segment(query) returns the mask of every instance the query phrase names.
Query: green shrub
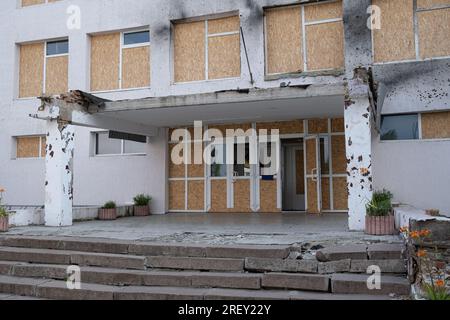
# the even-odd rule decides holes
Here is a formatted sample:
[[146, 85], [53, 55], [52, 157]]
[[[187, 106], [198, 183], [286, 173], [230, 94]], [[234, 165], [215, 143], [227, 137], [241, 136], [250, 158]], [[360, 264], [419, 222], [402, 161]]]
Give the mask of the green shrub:
[[4, 207], [0, 207], [0, 218], [6, 217], [10, 215], [9, 214]]
[[366, 212], [368, 216], [389, 216], [392, 212], [392, 202], [393, 194], [387, 190], [383, 189], [382, 191], [375, 191], [373, 194], [372, 199], [366, 206]]
[[133, 198], [135, 207], [136, 206], [145, 206], [149, 205], [149, 204], [152, 199], [150, 196], [143, 194], [139, 194]]
[[108, 203], [107, 201], [103, 207], [103, 209], [115, 209], [117, 207], [115, 202], [113, 201], [108, 201]]

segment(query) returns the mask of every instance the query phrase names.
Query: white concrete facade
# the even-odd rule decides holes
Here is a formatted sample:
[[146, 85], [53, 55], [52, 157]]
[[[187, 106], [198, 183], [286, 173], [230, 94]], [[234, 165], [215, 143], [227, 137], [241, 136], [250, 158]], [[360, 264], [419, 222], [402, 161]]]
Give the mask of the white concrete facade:
[[[294, 3], [290, 0], [201, 0], [182, 0], [178, 1], [154, 0], [64, 0], [55, 3], [19, 8], [17, 0], [4, 0], [0, 5], [0, 30], [8, 30], [0, 34], [0, 184], [7, 189], [4, 201], [11, 205], [43, 205], [45, 201], [45, 159], [14, 159], [14, 137], [24, 135], [46, 135], [47, 129], [45, 121], [32, 119], [27, 115], [36, 113], [40, 102], [35, 99], [18, 99], [18, 44], [64, 38], [69, 38], [69, 88], [89, 92], [89, 34], [128, 30], [135, 28], [148, 27], [151, 35], [151, 87], [137, 90], [119, 90], [111, 92], [96, 92], [92, 94], [111, 100], [133, 99], [206, 93], [241, 88], [278, 88], [282, 82], [289, 82], [293, 85], [330, 84], [344, 83], [345, 76], [315, 76], [295, 77], [269, 81], [265, 79], [264, 28], [260, 14], [263, 7]], [[109, 200], [114, 200], [121, 204], [130, 203], [136, 193], [148, 193], [153, 197], [152, 212], [160, 214], [167, 212], [167, 139], [165, 130], [159, 129], [157, 135], [150, 138], [146, 148], [146, 155], [133, 156], [129, 155], [97, 157], [92, 153], [92, 128], [75, 127], [73, 170], [73, 204], [77, 206], [100, 205]], [[172, 84], [171, 63], [172, 59], [170, 21], [178, 19], [219, 14], [233, 11], [239, 11], [248, 51], [250, 66], [255, 83], [251, 84], [244, 50], [240, 50], [242, 65], [240, 79], [209, 81], [181, 84]], [[450, 199], [443, 194], [450, 189], [450, 178], [445, 179], [442, 173], [450, 175], [449, 171], [432, 169], [438, 166], [434, 158], [426, 156], [422, 151], [437, 155], [443, 163], [450, 163], [450, 141], [425, 142], [421, 141], [381, 143], [372, 135], [372, 147], [360, 147], [366, 159], [372, 157], [373, 173], [374, 188], [388, 188], [395, 194], [397, 200], [421, 207], [439, 208], [450, 215]], [[415, 111], [429, 111], [430, 103], [423, 103], [418, 99], [411, 99], [411, 89], [395, 96], [399, 103], [389, 100], [388, 105], [409, 105], [413, 102]], [[66, 25], [69, 16], [67, 9], [72, 5], [79, 6], [81, 15], [81, 29], [69, 30]], [[346, 50], [346, 75], [353, 74], [352, 68], [361, 65], [367, 67], [372, 63], [357, 59], [355, 51]], [[362, 229], [363, 206], [362, 202], [353, 209], [358, 221], [350, 224], [353, 229]], [[370, 127], [365, 127], [361, 144], [370, 143]], [[359, 0], [344, 0], [346, 8], [358, 7]], [[450, 109], [447, 101], [432, 104], [433, 108]], [[395, 173], [404, 170], [410, 175], [396, 178]], [[365, 9], [359, 12], [365, 22]], [[450, 76], [448, 71], [441, 75], [443, 79]], [[354, 183], [360, 180], [358, 175], [353, 177]], [[361, 63], [347, 63], [356, 59]], [[405, 165], [405, 151], [409, 156]], [[418, 183], [429, 180], [430, 184]], [[370, 37], [364, 40], [370, 43]], [[430, 169], [425, 172], [422, 167]]]

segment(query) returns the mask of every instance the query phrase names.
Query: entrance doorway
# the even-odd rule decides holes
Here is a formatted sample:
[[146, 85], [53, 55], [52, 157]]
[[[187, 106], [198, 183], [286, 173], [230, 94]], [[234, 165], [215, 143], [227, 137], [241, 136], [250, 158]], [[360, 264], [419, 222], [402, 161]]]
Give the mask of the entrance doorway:
[[305, 163], [303, 139], [289, 139], [282, 141], [282, 152], [283, 164], [282, 169], [283, 207], [283, 211], [305, 211], [306, 208], [305, 203], [305, 172], [304, 165]]

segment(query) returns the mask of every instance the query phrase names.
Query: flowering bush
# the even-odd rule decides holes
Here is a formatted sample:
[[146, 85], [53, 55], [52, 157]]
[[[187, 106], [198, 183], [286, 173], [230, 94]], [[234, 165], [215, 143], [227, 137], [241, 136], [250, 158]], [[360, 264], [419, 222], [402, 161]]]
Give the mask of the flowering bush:
[[411, 231], [407, 228], [400, 228], [400, 232], [402, 233], [406, 240], [409, 251], [410, 259], [413, 259], [417, 264], [419, 274], [416, 282], [418, 283], [425, 298], [429, 300], [450, 300], [450, 293], [449, 289], [450, 285], [449, 280], [446, 273], [445, 266], [440, 266], [433, 258], [432, 254], [423, 247], [424, 240], [431, 235], [431, 231], [426, 229], [417, 231]]

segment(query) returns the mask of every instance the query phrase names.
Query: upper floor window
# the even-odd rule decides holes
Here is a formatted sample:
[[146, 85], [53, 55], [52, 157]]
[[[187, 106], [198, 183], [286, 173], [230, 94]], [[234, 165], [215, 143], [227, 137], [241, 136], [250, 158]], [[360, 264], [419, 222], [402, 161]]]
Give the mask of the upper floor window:
[[143, 30], [139, 31], [111, 33], [91, 36], [91, 91], [107, 91], [112, 90], [141, 88], [150, 86], [150, 34], [148, 30]]
[[95, 155], [121, 155], [146, 154], [146, 142], [138, 142], [129, 140], [117, 139], [112, 136], [110, 132], [98, 132], [94, 133], [95, 137]]
[[265, 14], [266, 63], [266, 74], [270, 75], [314, 71], [322, 71], [340, 69], [344, 68], [344, 37], [342, 0], [326, 2], [266, 9]]
[[373, 28], [373, 45], [374, 61], [378, 63], [414, 60], [422, 60], [435, 57], [445, 57], [450, 56], [450, 37], [448, 36], [450, 32], [450, 1], [446, 0], [430, 1], [432, 0], [372, 0], [372, 4], [379, 7], [381, 16], [376, 21], [380, 23], [380, 29]]
[[174, 63], [174, 82], [186, 82], [240, 77], [241, 73], [240, 40], [240, 23], [239, 16], [234, 16], [217, 19], [212, 19], [190, 22], [175, 22], [173, 27]]
[[16, 146], [16, 152], [15, 157], [16, 159], [33, 158], [41, 158], [45, 157], [46, 151], [46, 136], [21, 136], [15, 138]]
[[68, 62], [69, 44], [68, 40], [62, 40], [58, 41], [52, 41], [29, 44], [24, 44], [20, 45], [19, 76], [19, 98], [26, 98], [39, 96], [43, 94], [52, 95], [64, 93], [68, 91]]
[[36, 5], [41, 4], [51, 3], [56, 2], [61, 0], [21, 0], [21, 6], [24, 7]]

